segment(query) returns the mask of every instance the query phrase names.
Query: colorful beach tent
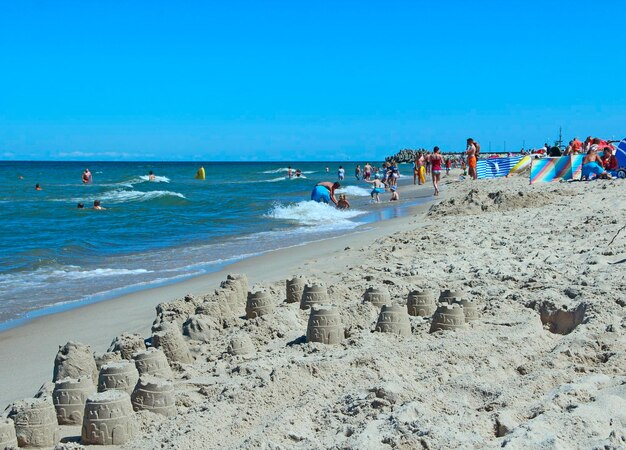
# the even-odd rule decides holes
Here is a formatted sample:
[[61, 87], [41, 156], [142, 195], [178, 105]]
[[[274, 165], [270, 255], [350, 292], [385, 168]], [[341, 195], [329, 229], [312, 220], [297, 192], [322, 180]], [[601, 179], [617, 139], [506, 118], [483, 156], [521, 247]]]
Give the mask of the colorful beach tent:
[[573, 155], [551, 158], [546, 158], [536, 159], [532, 161], [530, 175], [530, 183], [543, 182], [547, 182], [561, 180], [580, 179], [582, 172], [583, 155]]
[[479, 159], [476, 166], [477, 172], [477, 177], [480, 179], [489, 178], [504, 177], [508, 175], [513, 167], [516, 166], [523, 158], [522, 154], [516, 156], [497, 158]]
[[619, 168], [626, 168], [626, 139], [625, 137], [619, 144], [616, 149], [616, 151], [615, 155], [618, 161]]

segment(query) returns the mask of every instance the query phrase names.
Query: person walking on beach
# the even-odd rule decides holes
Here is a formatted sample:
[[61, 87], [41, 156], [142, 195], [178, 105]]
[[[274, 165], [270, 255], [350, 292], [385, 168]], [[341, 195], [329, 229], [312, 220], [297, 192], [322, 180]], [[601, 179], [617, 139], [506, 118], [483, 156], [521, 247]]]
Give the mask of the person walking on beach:
[[92, 175], [88, 168], [86, 168], [82, 175], [82, 180], [83, 184], [87, 184], [92, 182]]
[[467, 138], [467, 147], [466, 152], [467, 158], [468, 172], [470, 177], [475, 180], [477, 179], [476, 165], [477, 161], [477, 151], [476, 146], [472, 138]]
[[437, 196], [439, 195], [439, 183], [441, 174], [443, 159], [440, 153], [440, 150], [438, 146], [434, 146], [433, 154], [429, 158], [431, 163], [432, 169], [432, 180], [434, 188], [434, 195]]
[[322, 203], [330, 203], [331, 200], [335, 206], [338, 203], [335, 197], [335, 191], [341, 186], [339, 182], [333, 183], [329, 181], [325, 181], [323, 182], [319, 182], [314, 188], [311, 194], [311, 200]]
[[414, 186], [416, 183], [416, 179], [418, 185], [423, 185], [426, 181], [426, 177], [425, 160], [422, 152], [418, 152], [418, 153], [414, 161]]

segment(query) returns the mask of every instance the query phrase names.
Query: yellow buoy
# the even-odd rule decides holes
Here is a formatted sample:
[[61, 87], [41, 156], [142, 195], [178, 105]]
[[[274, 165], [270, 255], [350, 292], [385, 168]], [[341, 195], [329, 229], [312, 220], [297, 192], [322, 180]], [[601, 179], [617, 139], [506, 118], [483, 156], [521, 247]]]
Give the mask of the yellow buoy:
[[196, 179], [204, 180], [205, 178], [205, 171], [204, 167], [200, 167], [200, 168], [197, 172], [195, 176], [195, 180]]

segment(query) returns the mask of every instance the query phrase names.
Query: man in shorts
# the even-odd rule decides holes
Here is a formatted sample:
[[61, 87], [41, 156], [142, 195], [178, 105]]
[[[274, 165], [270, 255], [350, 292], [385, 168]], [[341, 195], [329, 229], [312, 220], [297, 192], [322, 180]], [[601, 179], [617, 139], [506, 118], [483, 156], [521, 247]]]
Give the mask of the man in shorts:
[[328, 181], [317, 183], [311, 194], [311, 200], [318, 202], [329, 203], [332, 201], [336, 206], [338, 202], [335, 197], [335, 192], [341, 185], [337, 182], [333, 183]]
[[467, 138], [467, 147], [466, 151], [468, 168], [468, 172], [469, 176], [476, 180], [477, 178], [476, 164], [477, 162], [477, 148], [475, 143], [472, 138]]

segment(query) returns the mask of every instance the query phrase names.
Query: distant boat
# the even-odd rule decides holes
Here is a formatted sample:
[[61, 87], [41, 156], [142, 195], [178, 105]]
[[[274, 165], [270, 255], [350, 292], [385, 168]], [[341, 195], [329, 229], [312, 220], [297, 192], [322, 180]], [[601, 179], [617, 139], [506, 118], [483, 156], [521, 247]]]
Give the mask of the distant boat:
[[195, 179], [205, 180], [205, 171], [204, 167], [200, 167], [200, 168], [197, 172], [195, 176]]

